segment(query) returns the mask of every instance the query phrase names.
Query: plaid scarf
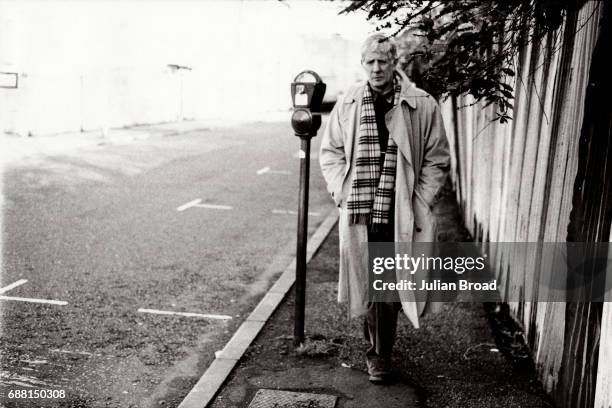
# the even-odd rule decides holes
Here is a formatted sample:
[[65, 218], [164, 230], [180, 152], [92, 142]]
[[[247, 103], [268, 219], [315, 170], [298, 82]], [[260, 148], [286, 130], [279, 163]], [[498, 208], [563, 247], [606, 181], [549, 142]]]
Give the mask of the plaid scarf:
[[[350, 224], [388, 224], [390, 220], [391, 203], [393, 199], [397, 158], [397, 145], [390, 135], [384, 161], [381, 168], [381, 153], [374, 106], [374, 99], [368, 84], [364, 88], [363, 100], [360, 115], [359, 136], [356, 157], [355, 175], [347, 202]], [[398, 104], [401, 87], [399, 79], [394, 76], [394, 106]]]

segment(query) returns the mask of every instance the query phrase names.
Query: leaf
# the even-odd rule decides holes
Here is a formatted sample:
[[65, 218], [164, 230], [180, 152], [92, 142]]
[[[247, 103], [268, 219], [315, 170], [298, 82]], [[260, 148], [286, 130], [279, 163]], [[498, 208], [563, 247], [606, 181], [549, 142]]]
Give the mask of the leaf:
[[512, 69], [505, 67], [503, 69], [502, 67], [502, 72], [509, 76], [515, 76], [515, 72]]
[[367, 0], [354, 0], [347, 6], [342, 10], [341, 10], [339, 14], [346, 14], [360, 9], [365, 6], [368, 2]]
[[484, 106], [484, 107], [488, 107], [489, 106], [495, 102], [495, 100], [491, 99], [489, 99]]

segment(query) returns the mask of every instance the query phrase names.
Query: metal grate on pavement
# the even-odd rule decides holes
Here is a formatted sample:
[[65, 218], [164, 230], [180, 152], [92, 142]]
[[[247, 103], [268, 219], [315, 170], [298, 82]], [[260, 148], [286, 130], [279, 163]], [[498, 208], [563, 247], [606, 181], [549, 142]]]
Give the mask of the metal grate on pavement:
[[259, 389], [255, 396], [247, 408], [335, 408], [337, 397], [333, 395], [295, 392], [277, 390], [263, 389]]

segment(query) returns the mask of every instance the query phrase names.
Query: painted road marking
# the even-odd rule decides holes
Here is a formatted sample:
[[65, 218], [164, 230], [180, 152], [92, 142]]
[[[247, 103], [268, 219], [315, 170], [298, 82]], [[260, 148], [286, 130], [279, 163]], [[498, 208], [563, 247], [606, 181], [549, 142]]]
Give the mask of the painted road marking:
[[203, 204], [201, 203], [202, 199], [195, 199], [181, 206], [177, 207], [176, 211], [181, 212], [187, 209], [195, 207], [200, 208], [216, 209], [223, 210], [231, 210], [232, 208], [231, 206], [211, 204]]
[[103, 356], [100, 354], [85, 352], [73, 351], [57, 349], [52, 349], [50, 350], [51, 352], [67, 354], [72, 354], [88, 356]]
[[[289, 210], [287, 210], [274, 209], [273, 208], [272, 213], [276, 214], [289, 215], [295, 215], [299, 214], [295, 211]], [[320, 216], [320, 213], [318, 212], [308, 212], [308, 215], [311, 216]]]
[[175, 315], [189, 317], [198, 317], [203, 318], [223, 320], [228, 320], [233, 318], [227, 315], [207, 314], [193, 313], [185, 312], [163, 311], [159, 310], [139, 308], [137, 312], [164, 315]]
[[[7, 385], [12, 385], [22, 387], [32, 388], [51, 387], [59, 387], [59, 385], [46, 382], [42, 380], [35, 377], [0, 370], [0, 384]], [[26, 369], [25, 367], [21, 367], [20, 370]]]
[[8, 291], [13, 289], [18, 286], [19, 286], [28, 282], [26, 279], [21, 279], [5, 287], [1, 288], [0, 289], [0, 294], [2, 294]]
[[178, 207], [177, 210], [179, 212], [183, 211], [196, 205], [200, 203], [201, 201], [201, 199], [196, 199], [183, 205]]
[[68, 304], [69, 303], [64, 301], [50, 300], [44, 299], [28, 298], [18, 297], [4, 296], [0, 296], [0, 300], [20, 301], [25, 302], [33, 303], [48, 304], [58, 305], [63, 306]]
[[34, 377], [29, 377], [24, 375], [14, 374], [13, 373], [0, 371], [0, 383], [6, 385], [10, 385], [27, 388], [57, 387], [57, 385], [45, 382]]
[[208, 204], [201, 204], [196, 206], [196, 207], [201, 208], [215, 209], [224, 210], [232, 210], [233, 207], [224, 205]]
[[71, 367], [73, 366], [68, 364], [62, 363], [64, 364], [50, 363], [49, 361], [45, 360], [27, 360], [21, 359], [18, 361], [23, 362], [32, 365], [48, 364], [49, 365], [61, 367]]
[[[69, 302], [52, 300], [31, 298], [18, 297], [4, 296], [0, 296], [0, 300], [4, 300], [19, 301], [34, 303], [50, 304], [59, 305], [67, 305]], [[29, 281], [22, 279], [15, 282], [5, 287], [0, 289], [0, 294], [4, 293], [16, 287], [24, 284]]]
[[20, 362], [24, 362], [30, 364], [46, 364], [49, 362], [46, 360], [25, 360], [21, 359]]
[[256, 171], [257, 175], [270, 174], [288, 175], [292, 175], [291, 171], [285, 170], [273, 170], [268, 166]]

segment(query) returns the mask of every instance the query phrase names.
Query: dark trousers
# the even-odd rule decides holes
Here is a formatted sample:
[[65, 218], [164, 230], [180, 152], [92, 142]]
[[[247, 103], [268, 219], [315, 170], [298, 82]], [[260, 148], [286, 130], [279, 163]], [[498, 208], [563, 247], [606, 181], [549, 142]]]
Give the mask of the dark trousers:
[[[401, 309], [401, 304], [397, 296], [397, 301], [391, 302], [369, 302], [367, 312], [364, 323], [364, 338], [371, 344], [366, 353], [368, 359], [379, 357], [386, 359], [390, 359], [393, 346], [395, 341], [398, 313]], [[394, 242], [393, 223], [393, 219], [391, 222], [382, 228], [378, 228], [374, 232], [371, 227], [368, 230], [368, 242]]]
[[390, 359], [395, 340], [398, 314], [402, 304], [398, 302], [389, 303], [383, 302], [370, 302], [368, 305], [368, 311], [365, 318], [364, 327], [364, 337], [370, 344], [366, 352], [366, 358], [379, 357], [386, 359]]

